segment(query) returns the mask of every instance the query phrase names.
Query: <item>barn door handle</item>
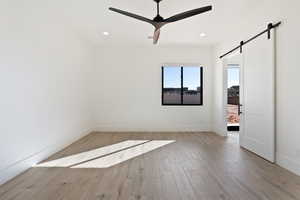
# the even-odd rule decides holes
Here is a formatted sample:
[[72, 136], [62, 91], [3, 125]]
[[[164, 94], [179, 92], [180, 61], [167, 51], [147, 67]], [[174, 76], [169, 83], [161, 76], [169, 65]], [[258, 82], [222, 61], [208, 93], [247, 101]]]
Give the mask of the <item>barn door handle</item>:
[[240, 115], [244, 112], [241, 111], [241, 107], [244, 106], [242, 104], [238, 104], [238, 115]]

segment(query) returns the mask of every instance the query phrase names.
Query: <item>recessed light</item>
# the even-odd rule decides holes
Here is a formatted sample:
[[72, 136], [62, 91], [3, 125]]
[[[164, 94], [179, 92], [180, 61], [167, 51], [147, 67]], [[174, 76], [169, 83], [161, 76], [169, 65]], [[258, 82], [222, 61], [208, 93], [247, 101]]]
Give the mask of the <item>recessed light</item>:
[[109, 32], [103, 32], [103, 35], [108, 36], [109, 34]]
[[200, 36], [201, 37], [205, 37], [207, 35], [205, 33], [201, 33]]

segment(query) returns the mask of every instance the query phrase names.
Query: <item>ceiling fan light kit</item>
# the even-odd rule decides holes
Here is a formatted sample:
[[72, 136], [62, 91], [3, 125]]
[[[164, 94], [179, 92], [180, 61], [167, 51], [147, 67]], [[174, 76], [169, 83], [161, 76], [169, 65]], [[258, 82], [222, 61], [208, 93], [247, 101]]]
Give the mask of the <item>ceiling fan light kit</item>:
[[160, 14], [160, 5], [159, 5], [162, 0], [154, 0], [157, 4], [157, 13], [156, 17], [152, 20], [142, 16], [118, 9], [110, 7], [109, 10], [113, 11], [126, 16], [148, 23], [154, 26], [155, 28], [153, 38], [153, 44], [157, 44], [160, 34], [160, 30], [164, 25], [178, 21], [197, 15], [201, 14], [212, 10], [212, 6], [207, 6], [187, 11], [173, 16], [166, 19], [163, 18]]

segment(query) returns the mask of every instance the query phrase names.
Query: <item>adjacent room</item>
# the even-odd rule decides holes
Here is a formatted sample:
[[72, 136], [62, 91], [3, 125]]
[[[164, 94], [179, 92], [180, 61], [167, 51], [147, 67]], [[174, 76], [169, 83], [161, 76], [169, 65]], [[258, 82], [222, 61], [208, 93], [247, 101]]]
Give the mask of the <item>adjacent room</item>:
[[1, 0], [0, 5], [0, 121], [0, 200], [198, 200], [300, 200], [300, 116], [299, 69], [300, 2], [295, 0], [202, 0], [181, 1], [177, 0], [105, 0], [71, 1], [29, 0], [25, 1], [11, 0]]

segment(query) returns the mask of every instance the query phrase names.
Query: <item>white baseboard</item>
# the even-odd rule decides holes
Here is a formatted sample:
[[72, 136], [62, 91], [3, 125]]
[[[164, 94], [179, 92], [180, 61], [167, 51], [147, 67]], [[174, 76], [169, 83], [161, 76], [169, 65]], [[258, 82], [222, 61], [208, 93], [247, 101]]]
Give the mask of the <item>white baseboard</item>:
[[0, 185], [1, 185], [30, 168], [31, 167], [36, 164], [47, 158], [53, 154], [63, 149], [79, 139], [88, 134], [92, 132], [92, 130], [83, 131], [83, 132], [77, 136], [72, 138], [68, 138], [68, 139], [63, 141], [59, 141], [54, 144], [47, 147], [34, 154], [20, 160], [12, 164], [6, 168], [1, 170], [0, 173]]
[[277, 162], [277, 164], [282, 167], [300, 176], [300, 163], [299, 161], [295, 161], [295, 160], [287, 156], [277, 153], [277, 158], [276, 156]]
[[173, 125], [169, 127], [167, 126], [143, 126], [139, 125], [135, 126], [129, 126], [125, 124], [100, 124], [94, 128], [95, 133], [96, 132], [210, 132], [212, 131], [211, 126], [210, 124], [200, 125], [185, 125], [187, 124], [179, 125]]
[[223, 132], [225, 131], [221, 129], [215, 129], [214, 131], [217, 135], [225, 137], [226, 135], [227, 137], [227, 132]]
[[226, 126], [224, 127], [222, 123], [222, 125], [220, 124], [218, 125], [217, 125], [213, 127], [213, 131], [217, 134], [221, 136], [227, 136], [227, 127]]

